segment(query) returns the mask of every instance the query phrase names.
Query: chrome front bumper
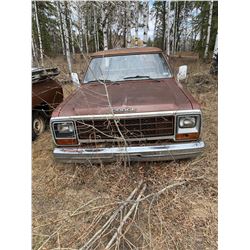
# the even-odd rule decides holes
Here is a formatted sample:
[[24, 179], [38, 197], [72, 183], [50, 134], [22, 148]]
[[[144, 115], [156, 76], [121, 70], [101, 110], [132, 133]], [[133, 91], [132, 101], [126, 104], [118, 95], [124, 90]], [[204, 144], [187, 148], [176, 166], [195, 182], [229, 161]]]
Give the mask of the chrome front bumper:
[[194, 157], [200, 154], [205, 146], [204, 142], [202, 140], [195, 142], [190, 142], [160, 145], [156, 146], [148, 146], [126, 147], [100, 148], [60, 148], [55, 148], [53, 152], [55, 159], [62, 162], [70, 163], [103, 162], [112, 162], [118, 160], [141, 161], [157, 161], [172, 160], [188, 158]]

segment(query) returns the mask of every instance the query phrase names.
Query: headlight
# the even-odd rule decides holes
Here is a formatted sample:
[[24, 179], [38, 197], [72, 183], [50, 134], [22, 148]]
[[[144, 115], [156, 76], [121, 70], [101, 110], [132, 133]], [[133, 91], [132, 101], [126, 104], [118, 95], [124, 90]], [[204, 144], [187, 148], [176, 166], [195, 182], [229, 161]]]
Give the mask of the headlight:
[[195, 127], [196, 123], [196, 117], [180, 117], [179, 120], [179, 127], [182, 128], [191, 128]]
[[75, 131], [73, 122], [56, 122], [54, 123], [53, 124], [53, 128], [55, 135], [56, 138], [74, 138], [75, 136]]
[[198, 115], [194, 115], [190, 114], [191, 115], [181, 115], [176, 117], [176, 140], [194, 140], [199, 138], [201, 125], [201, 116], [197, 114]]

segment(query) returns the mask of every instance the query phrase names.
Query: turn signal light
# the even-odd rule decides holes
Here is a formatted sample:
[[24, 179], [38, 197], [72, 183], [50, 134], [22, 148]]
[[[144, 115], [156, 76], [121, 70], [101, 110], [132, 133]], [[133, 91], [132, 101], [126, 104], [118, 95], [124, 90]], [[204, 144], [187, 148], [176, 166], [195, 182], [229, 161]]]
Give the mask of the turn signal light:
[[176, 134], [176, 140], [195, 140], [199, 139], [199, 133], [188, 133], [184, 134]]
[[71, 138], [67, 139], [56, 139], [56, 143], [59, 145], [73, 145], [78, 144], [77, 139]]

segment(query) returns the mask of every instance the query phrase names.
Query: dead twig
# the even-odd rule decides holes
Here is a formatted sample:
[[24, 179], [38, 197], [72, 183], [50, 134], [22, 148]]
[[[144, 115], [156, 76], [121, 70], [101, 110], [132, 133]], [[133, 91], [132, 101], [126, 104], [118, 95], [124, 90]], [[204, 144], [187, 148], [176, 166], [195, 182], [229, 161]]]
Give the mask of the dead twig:
[[111, 239], [105, 248], [105, 249], [109, 249], [115, 240], [119, 235], [121, 235], [122, 228], [127, 220], [133, 212], [137, 206], [138, 203], [137, 202], [141, 197], [145, 191], [147, 186], [145, 183], [139, 194], [136, 200], [136, 201], [128, 212], [124, 217], [119, 226], [116, 232]]
[[143, 182], [144, 181], [140, 181], [140, 182], [138, 185], [132, 192], [123, 204], [116, 210], [115, 211], [112, 215], [106, 222], [94, 235], [88, 242], [84, 244], [85, 245], [78, 250], [89, 249], [90, 249], [93, 244], [99, 239], [109, 226], [119, 213], [119, 212], [123, 210], [123, 209], [129, 201], [130, 201], [141, 186]]

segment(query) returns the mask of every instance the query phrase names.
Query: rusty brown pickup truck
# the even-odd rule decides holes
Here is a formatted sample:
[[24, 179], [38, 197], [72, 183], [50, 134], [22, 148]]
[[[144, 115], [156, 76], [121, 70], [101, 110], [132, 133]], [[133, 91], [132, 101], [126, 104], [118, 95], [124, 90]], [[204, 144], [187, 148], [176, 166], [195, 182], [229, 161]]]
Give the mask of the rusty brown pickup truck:
[[[167, 59], [164, 54], [159, 48], [149, 47], [140, 48], [133, 48], [101, 51], [93, 54], [83, 80], [80, 82], [76, 74], [72, 73], [72, 79], [78, 87], [67, 99], [56, 108], [51, 117], [50, 124], [53, 139], [56, 146], [53, 152], [55, 159], [64, 162], [96, 162], [122, 160], [141, 161], [172, 160], [197, 156], [205, 146], [201, 138], [202, 114], [199, 105], [188, 91], [175, 79]], [[183, 66], [177, 75], [180, 80], [185, 74], [185, 66]]]
[[46, 124], [50, 117], [52, 112], [57, 106], [59, 104], [63, 101], [63, 92], [62, 88], [59, 83], [54, 77], [55, 77], [59, 74], [59, 70], [56, 68], [33, 68], [32, 71], [32, 140], [35, 140], [37, 136], [41, 134], [46, 128]]

